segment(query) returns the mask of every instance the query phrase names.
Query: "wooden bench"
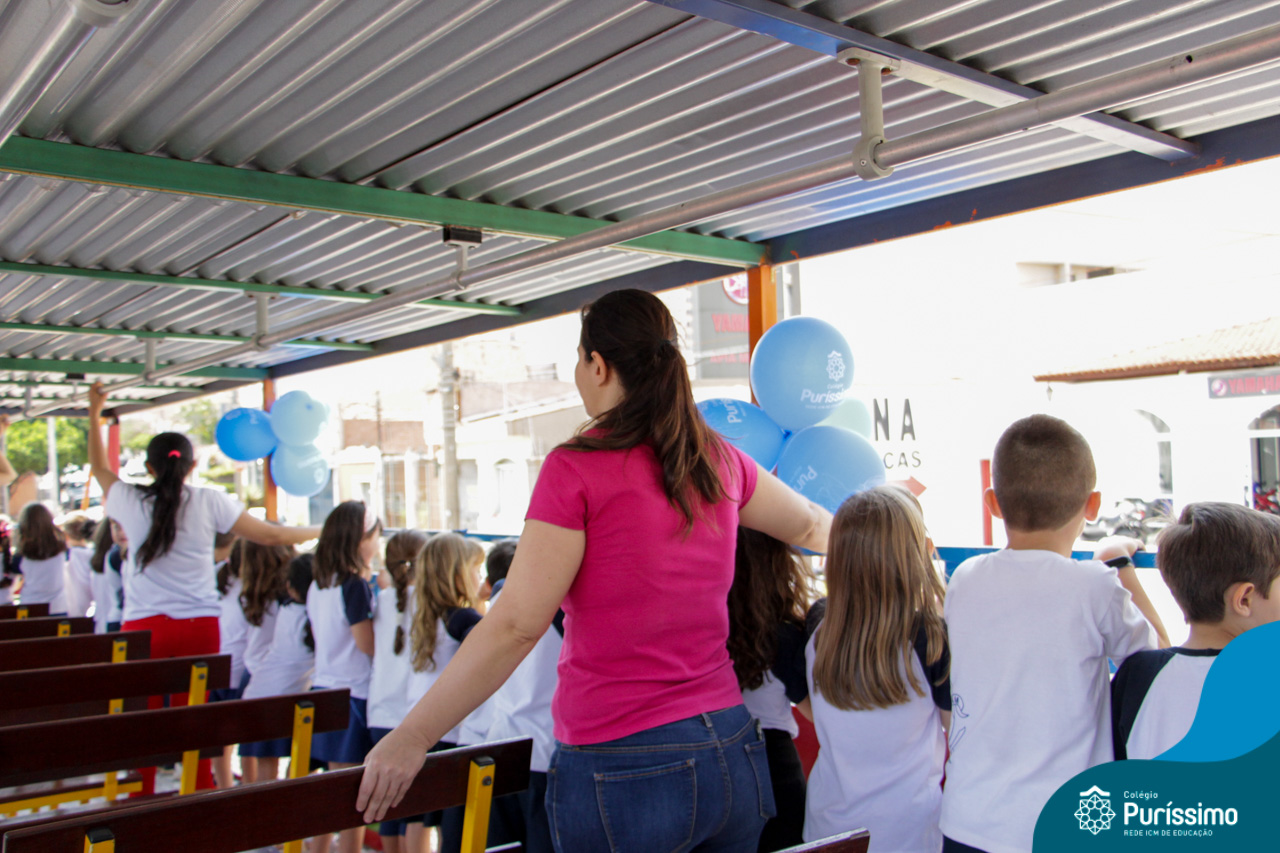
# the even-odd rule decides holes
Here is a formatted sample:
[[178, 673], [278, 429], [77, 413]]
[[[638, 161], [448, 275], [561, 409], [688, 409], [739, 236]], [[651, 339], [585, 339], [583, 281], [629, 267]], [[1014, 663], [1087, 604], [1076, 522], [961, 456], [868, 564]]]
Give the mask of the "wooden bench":
[[[864, 829], [859, 829], [785, 849], [778, 853], [867, 853], [870, 837], [868, 831]], [[8, 853], [7, 845], [4, 853]]]
[[150, 658], [150, 631], [132, 631], [115, 633], [0, 641], [0, 672], [68, 666], [80, 664], [113, 662], [117, 643], [122, 643], [124, 659], [131, 660]]
[[[177, 837], [183, 853], [232, 853], [363, 826], [364, 821], [355, 804], [364, 768], [359, 767], [289, 780], [243, 786], [54, 821], [6, 832], [3, 853], [157, 853], [173, 851]], [[386, 817], [399, 818], [466, 804], [463, 850], [468, 853], [484, 850], [490, 798], [518, 792], [528, 787], [531, 739], [502, 741], [429, 754], [422, 769], [400, 803]]]
[[56, 637], [90, 634], [94, 633], [94, 620], [89, 617], [43, 616], [0, 621], [0, 641]]
[[49, 603], [33, 603], [31, 604], [0, 604], [0, 620], [6, 620], [45, 616], [49, 616]]
[[194, 792], [196, 759], [217, 757], [226, 745], [291, 737], [294, 741], [294, 766], [309, 770], [311, 733], [345, 729], [349, 720], [349, 690], [316, 690], [308, 693], [58, 721], [0, 728], [0, 786], [17, 786], [103, 773], [109, 774], [106, 783], [48, 792], [28, 793], [0, 802], [0, 811], [11, 814], [23, 810], [119, 793], [114, 785], [114, 772], [180, 762], [184, 765], [180, 793]]
[[0, 727], [146, 709], [146, 697], [188, 692], [194, 666], [203, 662], [207, 668], [206, 690], [229, 688], [231, 671], [230, 656], [213, 655], [144, 660], [0, 672]]

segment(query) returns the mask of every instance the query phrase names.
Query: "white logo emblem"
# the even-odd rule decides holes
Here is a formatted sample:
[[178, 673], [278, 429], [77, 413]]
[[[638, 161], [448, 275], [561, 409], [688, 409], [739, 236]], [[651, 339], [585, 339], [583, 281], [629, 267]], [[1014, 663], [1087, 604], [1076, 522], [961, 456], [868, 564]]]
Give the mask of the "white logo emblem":
[[1095, 836], [1103, 830], [1111, 827], [1112, 819], [1116, 816], [1109, 799], [1110, 794], [1093, 785], [1089, 790], [1080, 793], [1079, 807], [1075, 814], [1079, 821], [1080, 829], [1089, 831]]
[[841, 380], [845, 373], [845, 364], [841, 353], [837, 351], [833, 351], [828, 355], [827, 372], [829, 377], [833, 382]]

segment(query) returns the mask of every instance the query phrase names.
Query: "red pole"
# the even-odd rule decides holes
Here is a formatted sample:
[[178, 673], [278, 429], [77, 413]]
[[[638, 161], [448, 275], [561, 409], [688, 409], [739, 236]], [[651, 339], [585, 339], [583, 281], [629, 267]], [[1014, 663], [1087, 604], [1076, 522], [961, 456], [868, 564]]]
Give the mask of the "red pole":
[[119, 474], [120, 447], [120, 423], [118, 417], [112, 416], [108, 422], [107, 453], [109, 466], [114, 474]]
[[[993, 546], [993, 523], [991, 514], [984, 499], [981, 499], [983, 536], [983, 545], [988, 546]], [[986, 492], [991, 486], [991, 461], [983, 458], [980, 462], [981, 480], [981, 496], [984, 498]]]

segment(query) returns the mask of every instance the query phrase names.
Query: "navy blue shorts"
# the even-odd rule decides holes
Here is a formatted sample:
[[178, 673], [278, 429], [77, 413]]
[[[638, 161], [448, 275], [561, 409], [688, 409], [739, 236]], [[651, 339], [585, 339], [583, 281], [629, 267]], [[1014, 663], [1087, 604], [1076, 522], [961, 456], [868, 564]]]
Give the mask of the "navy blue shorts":
[[290, 757], [292, 748], [292, 738], [278, 738], [270, 740], [238, 745], [238, 752], [241, 757], [266, 758], [273, 758]]
[[366, 717], [366, 699], [351, 697], [349, 701], [349, 723], [345, 730], [314, 733], [312, 741], [312, 757], [318, 760], [331, 763], [359, 764], [363, 763], [372, 745]]

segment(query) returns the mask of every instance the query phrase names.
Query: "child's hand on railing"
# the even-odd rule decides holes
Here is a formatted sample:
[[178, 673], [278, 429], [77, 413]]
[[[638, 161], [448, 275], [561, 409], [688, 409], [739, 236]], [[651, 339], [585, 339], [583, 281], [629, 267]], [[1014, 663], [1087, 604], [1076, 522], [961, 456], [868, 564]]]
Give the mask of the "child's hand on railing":
[[1105, 561], [1119, 557], [1132, 557], [1136, 552], [1145, 548], [1144, 543], [1136, 538], [1121, 536], [1110, 536], [1099, 541], [1095, 547], [1093, 559], [1099, 561]]

